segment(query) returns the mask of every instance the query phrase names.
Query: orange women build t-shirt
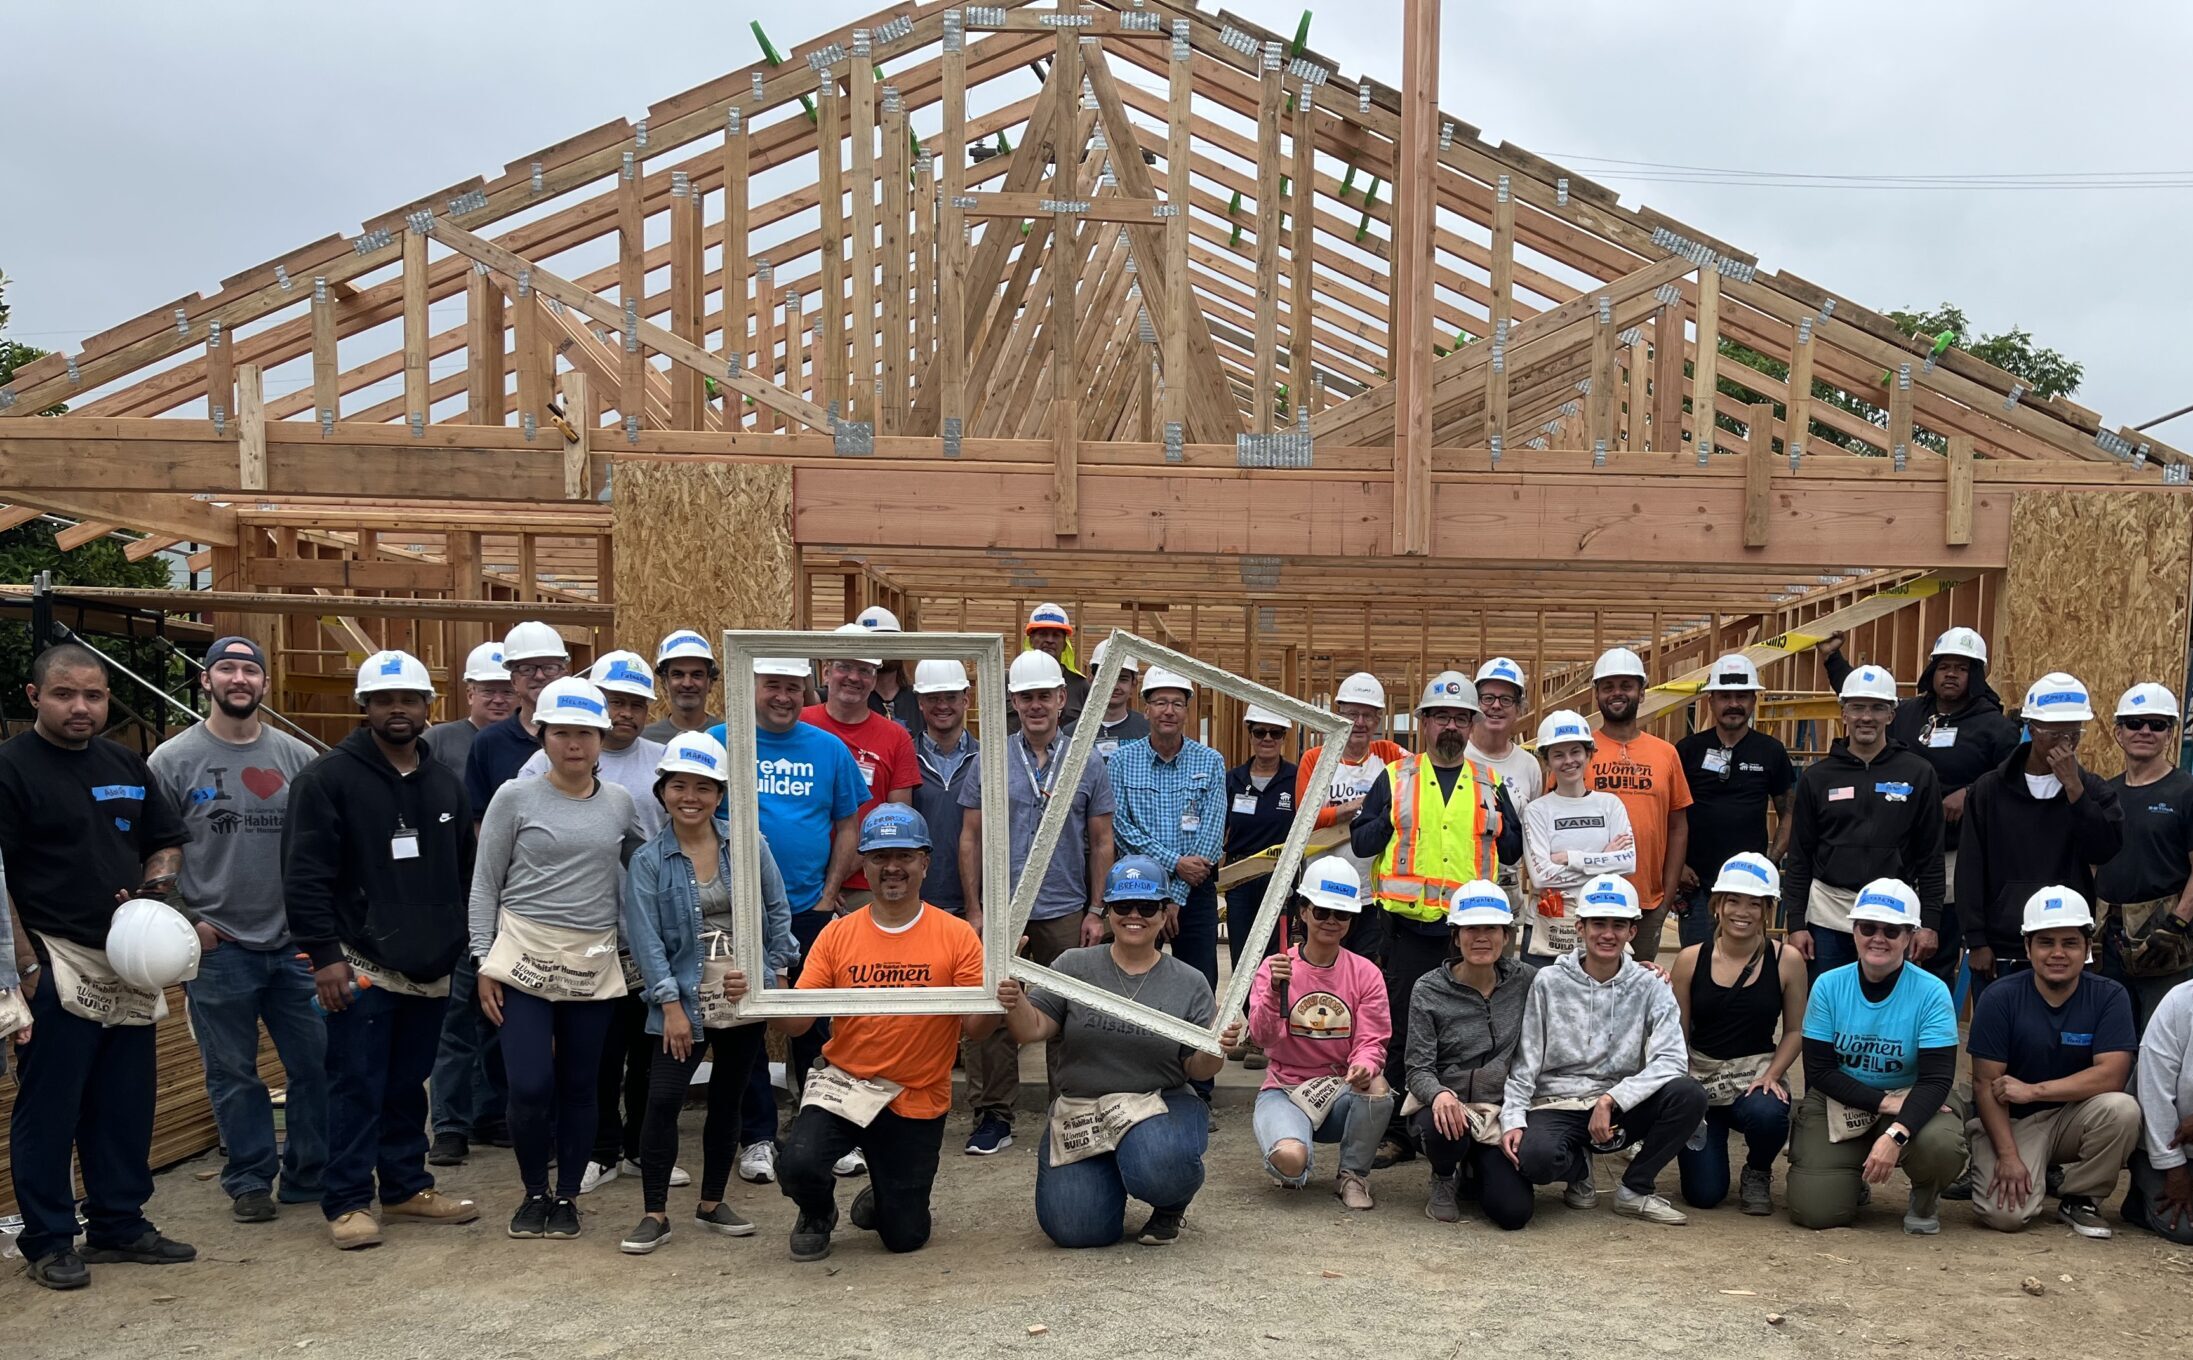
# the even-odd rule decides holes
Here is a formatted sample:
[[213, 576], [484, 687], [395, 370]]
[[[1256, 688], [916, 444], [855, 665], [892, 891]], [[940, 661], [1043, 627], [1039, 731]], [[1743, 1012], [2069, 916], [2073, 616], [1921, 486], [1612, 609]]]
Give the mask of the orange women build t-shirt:
[[1664, 886], [1669, 818], [1673, 811], [1687, 809], [1693, 802], [1676, 748], [1657, 736], [1642, 731], [1628, 743], [1616, 742], [1602, 731], [1597, 733], [1594, 752], [1585, 774], [1586, 788], [1611, 793], [1620, 799], [1628, 813], [1637, 855], [1636, 871], [1629, 878], [1645, 911], [1659, 904]]
[[[804, 989], [833, 988], [982, 986], [984, 969], [979, 936], [964, 921], [925, 903], [913, 922], [895, 932], [877, 924], [866, 907], [828, 923], [810, 950], [797, 985]], [[951, 1105], [951, 1071], [963, 1023], [958, 1016], [847, 1016], [832, 1018], [832, 1034], [821, 1055], [833, 1067], [856, 1078], [882, 1077], [905, 1088], [888, 1108], [909, 1120], [946, 1115]]]

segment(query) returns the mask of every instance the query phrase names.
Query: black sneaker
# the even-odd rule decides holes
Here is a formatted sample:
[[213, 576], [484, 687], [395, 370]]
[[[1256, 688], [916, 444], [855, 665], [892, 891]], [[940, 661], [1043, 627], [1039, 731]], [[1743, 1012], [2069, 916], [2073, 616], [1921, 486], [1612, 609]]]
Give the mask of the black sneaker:
[[1158, 1208], [1154, 1210], [1135, 1238], [1140, 1244], [1157, 1246], [1170, 1245], [1178, 1241], [1185, 1212], [1177, 1209]]
[[550, 1239], [563, 1240], [577, 1239], [581, 1234], [580, 1214], [572, 1199], [555, 1199], [548, 1212], [545, 1228], [545, 1236]]
[[469, 1141], [464, 1135], [455, 1133], [435, 1134], [427, 1159], [428, 1164], [445, 1167], [463, 1165], [469, 1157]]
[[47, 1288], [59, 1291], [78, 1289], [88, 1285], [90, 1277], [85, 1261], [72, 1247], [66, 1247], [27, 1263], [27, 1274], [32, 1281]]
[[636, 1226], [625, 1234], [620, 1243], [620, 1250], [627, 1254], [649, 1254], [668, 1240], [671, 1235], [671, 1229], [666, 1219], [658, 1219], [652, 1215], [643, 1215]]
[[263, 1223], [275, 1220], [278, 1212], [272, 1196], [265, 1189], [236, 1195], [232, 1201], [232, 1220], [241, 1223]]
[[1971, 1201], [1974, 1193], [1974, 1177], [1972, 1167], [1968, 1164], [1967, 1168], [1954, 1180], [1940, 1191], [1940, 1198], [1945, 1200], [1960, 1201]]
[[182, 1264], [195, 1260], [197, 1255], [195, 1247], [168, 1239], [155, 1230], [150, 1230], [133, 1242], [118, 1246], [87, 1246], [82, 1255], [84, 1262], [99, 1264], [128, 1263], [154, 1265]]
[[755, 1224], [730, 1208], [728, 1204], [720, 1202], [712, 1209], [704, 1211], [696, 1207], [695, 1218], [697, 1225], [707, 1230], [731, 1236], [747, 1236], [755, 1232]]
[[864, 1231], [873, 1231], [875, 1227], [875, 1198], [873, 1186], [862, 1189], [851, 1204], [848, 1217], [855, 1228]]
[[795, 1262], [810, 1262], [822, 1260], [831, 1253], [831, 1234], [835, 1226], [835, 1210], [828, 1219], [813, 1218], [803, 1212], [799, 1214], [790, 1236], [790, 1255]]
[[520, 1239], [540, 1239], [546, 1234], [552, 1202], [546, 1194], [527, 1196], [511, 1219], [508, 1230], [509, 1237]]

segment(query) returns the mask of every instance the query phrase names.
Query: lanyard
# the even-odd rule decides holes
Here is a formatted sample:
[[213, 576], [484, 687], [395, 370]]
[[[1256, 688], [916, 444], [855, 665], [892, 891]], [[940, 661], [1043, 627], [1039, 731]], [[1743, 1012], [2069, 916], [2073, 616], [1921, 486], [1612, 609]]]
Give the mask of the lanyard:
[[1017, 755], [1039, 802], [1045, 802], [1053, 793], [1061, 762], [1054, 751], [1043, 776], [1039, 777], [1035, 766], [1029, 755], [1027, 744], [1024, 737], [1019, 737], [1014, 748]]

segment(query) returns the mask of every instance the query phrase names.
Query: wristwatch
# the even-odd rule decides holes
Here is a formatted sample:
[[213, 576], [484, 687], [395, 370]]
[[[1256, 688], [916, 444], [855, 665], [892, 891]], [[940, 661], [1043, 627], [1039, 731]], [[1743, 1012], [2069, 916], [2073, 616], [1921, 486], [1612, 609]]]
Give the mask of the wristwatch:
[[1909, 1131], [1900, 1125], [1892, 1125], [1888, 1132], [1887, 1136], [1900, 1147], [1907, 1145], [1910, 1137]]
[[1107, 918], [1107, 911], [1104, 904], [1098, 903], [1087, 908], [1089, 915], [1095, 919], [1102, 920]]

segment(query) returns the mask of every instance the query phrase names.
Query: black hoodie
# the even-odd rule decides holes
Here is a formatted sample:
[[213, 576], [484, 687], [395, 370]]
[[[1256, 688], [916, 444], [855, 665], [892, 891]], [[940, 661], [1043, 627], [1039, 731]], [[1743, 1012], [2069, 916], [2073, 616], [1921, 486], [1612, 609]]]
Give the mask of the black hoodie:
[[2094, 772], [2079, 766], [2082, 796], [2074, 803], [2061, 790], [2045, 800], [2035, 798], [2025, 778], [2026, 746], [2020, 745], [1998, 766], [1974, 781], [1964, 809], [1965, 838], [1958, 863], [1955, 899], [1969, 948], [1989, 947], [2000, 957], [2023, 958], [2023, 915], [2025, 900], [2044, 886], [2069, 886], [2092, 901], [2095, 889], [2090, 866], [2110, 862], [2122, 847], [2124, 819], [2115, 788]]
[[[400, 775], [382, 753], [370, 730], [360, 727], [294, 777], [283, 836], [284, 888], [291, 934], [316, 969], [342, 960], [344, 948], [423, 983], [449, 976], [467, 944], [468, 890], [475, 842], [472, 815], [462, 782], [424, 749], [415, 771]], [[407, 832], [404, 848], [416, 854], [397, 858], [398, 831]]]
[[[1987, 662], [1972, 660], [1973, 673], [1967, 703], [1955, 716], [1941, 713], [1931, 685], [1939, 658], [1930, 658], [1918, 681], [1917, 694], [1898, 703], [1889, 728], [1889, 737], [1925, 758], [1935, 769], [1941, 794], [1944, 798], [1970, 786], [1984, 773], [1998, 766], [2021, 741], [2021, 725], [2006, 715], [2002, 701], [1988, 681]], [[1823, 658], [1831, 687], [1839, 692], [1853, 665], [1839, 652]], [[1953, 852], [1960, 846], [1960, 822], [1945, 823], [1944, 848]]]
[[1832, 887], [1855, 891], [1876, 878], [1893, 877], [1910, 885], [1920, 901], [1922, 927], [1939, 931], [1944, 899], [1941, 808], [1938, 779], [1930, 763], [1892, 737], [1870, 764], [1851, 754], [1846, 739], [1837, 738], [1826, 755], [1805, 769], [1796, 786], [1782, 894], [1792, 931], [1805, 929], [1810, 887], [1814, 879]]

